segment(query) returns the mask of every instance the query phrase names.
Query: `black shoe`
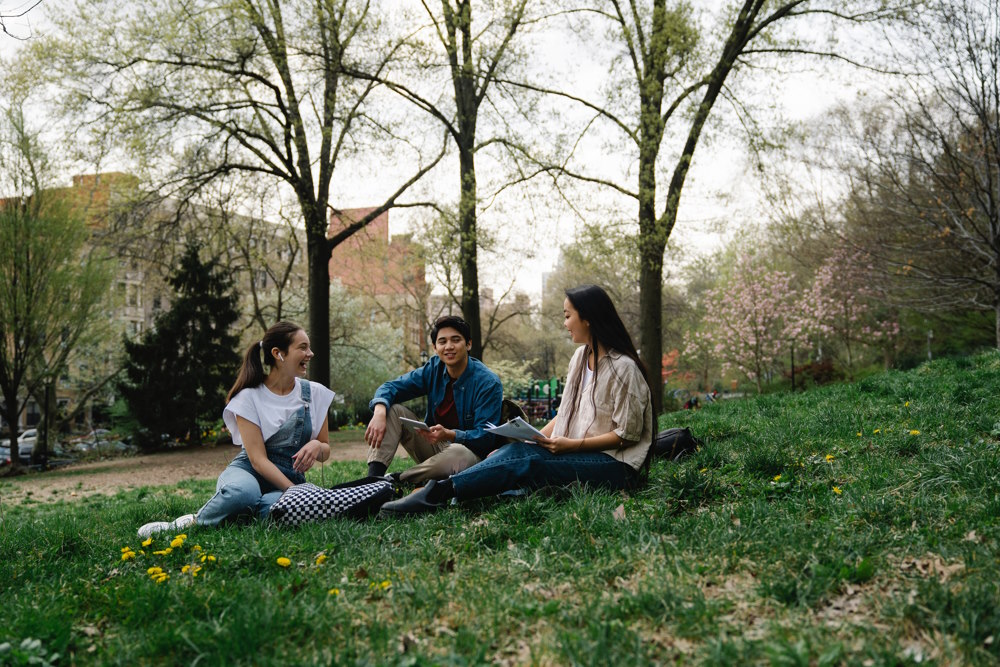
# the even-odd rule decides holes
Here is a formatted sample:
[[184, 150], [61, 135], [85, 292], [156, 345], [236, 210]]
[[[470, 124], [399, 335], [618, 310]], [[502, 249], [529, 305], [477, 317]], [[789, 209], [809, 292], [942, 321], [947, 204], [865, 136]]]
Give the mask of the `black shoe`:
[[429, 496], [437, 483], [435, 480], [429, 480], [426, 485], [401, 499], [388, 502], [382, 505], [379, 515], [392, 516], [406, 516], [434, 512], [444, 507], [446, 503], [429, 500]]

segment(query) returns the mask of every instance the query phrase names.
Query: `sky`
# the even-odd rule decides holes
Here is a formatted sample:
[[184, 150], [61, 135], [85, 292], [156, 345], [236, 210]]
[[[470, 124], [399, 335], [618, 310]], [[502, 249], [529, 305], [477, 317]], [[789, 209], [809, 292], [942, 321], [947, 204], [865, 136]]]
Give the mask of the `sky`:
[[[738, 133], [725, 128], [725, 119], [721, 131], [710, 130], [699, 147], [683, 193], [678, 219], [670, 241], [684, 250], [687, 259], [718, 249], [748, 224], [760, 222], [764, 215], [760, 184], [749, 164], [745, 146]], [[534, 224], [529, 236], [519, 236], [518, 224], [489, 218], [489, 211], [481, 219], [510, 231], [511, 248], [500, 257], [481, 265], [481, 284], [499, 291], [506, 289], [512, 274], [516, 279], [515, 288], [537, 299], [541, 295], [542, 275], [553, 267], [558, 257], [559, 245], [571, 239], [579, 221], [566, 207], [550, 202], [553, 208], [542, 211], [534, 208], [530, 215], [544, 217], [543, 224]], [[784, 74], [777, 95], [767, 101], [774, 103], [780, 122], [809, 122], [837, 102], [849, 100], [857, 93], [857, 86], [830, 76], [829, 72], [803, 70]], [[27, 39], [45, 27], [45, 11], [59, 0], [48, 0], [22, 17], [5, 19], [5, 29], [15, 37]], [[335, 204], [341, 208], [371, 206], [385, 197], [374, 185], [376, 179], [363, 180], [342, 187], [343, 198]], [[454, 195], [457, 185], [457, 166], [437, 170], [434, 181], [426, 185], [426, 191]], [[392, 234], [409, 233], [416, 217], [422, 214], [410, 208], [390, 211], [390, 230]], [[536, 45], [538, 59], [544, 61], [559, 54], [565, 55], [566, 41], [558, 40]], [[595, 67], [594, 73], [583, 72], [585, 80], [599, 81], [607, 76], [582, 51], [573, 58], [579, 68]], [[35, 0], [0, 0], [0, 14], [10, 17], [31, 6]], [[0, 58], [7, 58], [24, 43], [8, 35], [0, 35]], [[497, 207], [514, 219], [524, 216], [516, 201]], [[623, 217], [634, 219], [636, 214], [634, 202], [625, 202]], [[774, 90], [762, 88], [750, 94], [774, 96]], [[726, 114], [721, 101], [713, 113]], [[660, 188], [665, 190], [668, 178], [663, 177]]]

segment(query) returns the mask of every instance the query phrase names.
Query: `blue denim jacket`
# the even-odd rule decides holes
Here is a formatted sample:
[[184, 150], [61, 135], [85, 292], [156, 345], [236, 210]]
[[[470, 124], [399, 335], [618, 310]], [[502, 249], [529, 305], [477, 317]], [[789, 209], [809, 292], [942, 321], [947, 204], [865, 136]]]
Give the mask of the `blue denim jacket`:
[[[483, 431], [487, 422], [498, 423], [500, 419], [503, 395], [501, 382], [496, 374], [480, 361], [470, 357], [467, 368], [455, 382], [453, 388], [459, 426], [456, 430], [455, 442], [461, 443], [482, 459], [501, 444], [492, 434]], [[369, 405], [370, 409], [381, 403], [386, 407], [422, 396], [427, 396], [428, 404], [425, 422], [429, 425], [436, 425], [435, 410], [443, 399], [449, 378], [446, 367], [439, 357], [434, 356], [423, 366], [381, 385]]]

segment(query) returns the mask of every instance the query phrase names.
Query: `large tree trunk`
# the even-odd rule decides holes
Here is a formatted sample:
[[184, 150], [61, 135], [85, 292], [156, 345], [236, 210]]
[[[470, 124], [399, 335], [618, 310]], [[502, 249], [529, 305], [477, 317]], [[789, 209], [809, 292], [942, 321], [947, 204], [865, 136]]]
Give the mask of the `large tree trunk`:
[[462, 289], [461, 306], [464, 318], [470, 327], [472, 347], [469, 354], [478, 359], [482, 359], [481, 313], [479, 299], [476, 212], [477, 187], [473, 152], [468, 148], [460, 148], [460, 173], [461, 189], [459, 205], [460, 247], [460, 258], [462, 281]]
[[330, 386], [330, 338], [329, 334], [330, 320], [329, 287], [330, 282], [329, 273], [330, 249], [326, 239], [326, 228], [325, 211], [312, 207], [306, 213], [308, 269], [309, 277], [308, 291], [309, 297], [309, 330], [311, 346], [315, 355], [309, 364], [309, 373], [310, 379], [326, 386]]

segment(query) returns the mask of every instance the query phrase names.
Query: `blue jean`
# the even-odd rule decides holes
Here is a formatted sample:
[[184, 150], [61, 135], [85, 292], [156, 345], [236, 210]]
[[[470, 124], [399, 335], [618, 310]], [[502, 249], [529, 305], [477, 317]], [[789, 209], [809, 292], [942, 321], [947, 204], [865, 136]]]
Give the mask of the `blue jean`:
[[562, 454], [554, 454], [539, 445], [530, 443], [511, 443], [499, 449], [496, 453], [464, 471], [451, 477], [456, 496], [463, 500], [496, 495], [506, 491], [524, 488], [532, 489], [547, 486], [566, 486], [575, 481], [614, 490], [633, 488], [638, 478], [637, 472], [629, 466], [602, 452], [585, 452]]
[[228, 519], [235, 519], [241, 516], [259, 519], [264, 518], [269, 514], [270, 508], [278, 499], [282, 492], [266, 482], [261, 483], [255, 475], [241, 467], [230, 465], [219, 475], [215, 494], [197, 513], [197, 524], [207, 526], [216, 526]]

